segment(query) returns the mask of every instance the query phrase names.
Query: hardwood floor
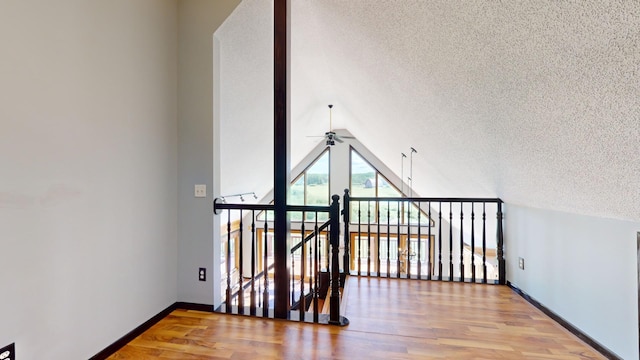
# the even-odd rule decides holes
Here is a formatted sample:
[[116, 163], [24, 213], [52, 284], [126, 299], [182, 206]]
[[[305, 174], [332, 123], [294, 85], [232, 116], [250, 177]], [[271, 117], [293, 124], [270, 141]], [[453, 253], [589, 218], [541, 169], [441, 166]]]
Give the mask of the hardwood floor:
[[177, 310], [113, 355], [108, 359], [368, 359], [602, 359], [603, 357], [505, 286], [351, 277], [348, 282], [348, 292], [345, 315], [350, 319], [350, 326], [340, 327], [216, 314], [194, 311]]

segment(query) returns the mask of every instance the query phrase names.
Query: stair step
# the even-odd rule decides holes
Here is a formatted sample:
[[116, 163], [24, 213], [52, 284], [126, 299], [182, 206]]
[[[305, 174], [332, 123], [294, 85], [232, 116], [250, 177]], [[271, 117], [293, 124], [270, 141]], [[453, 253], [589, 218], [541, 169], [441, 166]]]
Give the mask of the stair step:
[[[340, 314], [344, 315], [344, 311], [346, 310], [346, 303], [348, 288], [348, 282], [349, 276], [347, 275], [344, 282], [345, 287], [340, 289]], [[330, 290], [329, 290], [325, 299], [324, 299], [321, 313], [326, 314], [330, 314]]]

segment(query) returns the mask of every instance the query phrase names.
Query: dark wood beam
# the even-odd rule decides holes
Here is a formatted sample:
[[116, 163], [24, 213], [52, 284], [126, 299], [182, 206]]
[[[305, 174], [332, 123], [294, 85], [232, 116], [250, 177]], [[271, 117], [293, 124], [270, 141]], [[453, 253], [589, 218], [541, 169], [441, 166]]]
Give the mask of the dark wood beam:
[[289, 246], [288, 241], [289, 223], [286, 209], [289, 184], [290, 124], [288, 109], [288, 102], [289, 96], [288, 92], [289, 36], [289, 6], [290, 0], [274, 0], [274, 7], [274, 208], [274, 256], [275, 260], [274, 273], [274, 317], [285, 319], [289, 317]]

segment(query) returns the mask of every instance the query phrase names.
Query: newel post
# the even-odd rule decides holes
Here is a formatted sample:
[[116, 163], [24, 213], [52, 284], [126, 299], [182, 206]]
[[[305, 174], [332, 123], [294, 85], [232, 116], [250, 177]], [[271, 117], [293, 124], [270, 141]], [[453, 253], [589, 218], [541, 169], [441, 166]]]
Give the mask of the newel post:
[[340, 282], [339, 259], [340, 220], [339, 195], [333, 195], [330, 207], [330, 242], [332, 254], [331, 263], [331, 286], [329, 323], [335, 325], [345, 325], [349, 322], [347, 320], [340, 316], [340, 293], [339, 288]]
[[498, 281], [500, 285], [506, 285], [506, 269], [504, 255], [504, 243], [503, 222], [502, 201], [498, 199], [497, 208], [498, 206], [497, 219], [497, 259], [498, 263], [499, 279]]

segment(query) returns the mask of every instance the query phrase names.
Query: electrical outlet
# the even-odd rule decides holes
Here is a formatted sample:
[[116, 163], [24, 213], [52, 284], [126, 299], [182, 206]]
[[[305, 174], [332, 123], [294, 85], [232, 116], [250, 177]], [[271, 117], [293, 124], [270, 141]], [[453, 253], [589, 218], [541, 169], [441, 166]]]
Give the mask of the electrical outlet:
[[206, 281], [206, 268], [199, 268], [199, 276], [198, 274], [199, 281]]
[[0, 348], [0, 360], [15, 360], [15, 342], [11, 344], [6, 346], [2, 348]]
[[197, 184], [195, 185], [194, 186], [194, 196], [197, 198], [205, 198], [206, 196], [206, 184]]
[[518, 264], [520, 269], [524, 270], [524, 258], [520, 257], [519, 257], [518, 261], [519, 260]]

